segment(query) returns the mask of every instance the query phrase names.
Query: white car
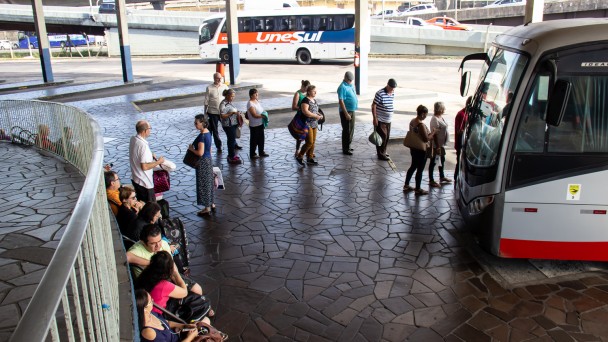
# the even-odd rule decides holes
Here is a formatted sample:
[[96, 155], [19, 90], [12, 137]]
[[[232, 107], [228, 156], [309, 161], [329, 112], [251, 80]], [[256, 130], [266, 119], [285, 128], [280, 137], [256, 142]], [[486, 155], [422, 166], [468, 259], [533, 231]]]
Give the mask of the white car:
[[494, 3], [484, 6], [486, 8], [492, 8], [497, 7], [510, 6], [525, 5], [527, 1], [523, 0], [496, 0]]
[[7, 50], [11, 49], [12, 44], [11, 41], [7, 40], [0, 40], [0, 50]]
[[434, 13], [439, 12], [434, 4], [420, 4], [411, 7], [401, 13], [402, 16], [417, 15], [421, 14]]
[[393, 20], [385, 22], [384, 26], [403, 27], [414, 28], [425, 29], [438, 30], [442, 30], [442, 28], [428, 23], [423, 19], [415, 17], [409, 17], [401, 21], [397, 20]]
[[[384, 17], [390, 17], [399, 16], [399, 12], [398, 10], [388, 9], [386, 10], [384, 10]], [[383, 18], [383, 14], [381, 10], [380, 12], [376, 14], [371, 16], [371, 18], [377, 19], [378, 18]]]

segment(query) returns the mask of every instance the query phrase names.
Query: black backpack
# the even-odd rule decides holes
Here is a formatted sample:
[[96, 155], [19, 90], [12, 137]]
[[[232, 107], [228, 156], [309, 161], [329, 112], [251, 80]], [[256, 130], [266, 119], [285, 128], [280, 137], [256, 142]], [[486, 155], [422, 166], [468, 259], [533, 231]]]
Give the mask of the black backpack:
[[190, 255], [188, 249], [188, 241], [183, 222], [178, 218], [174, 218], [170, 219], [163, 219], [158, 222], [163, 231], [163, 235], [169, 240], [169, 244], [178, 246], [178, 253], [172, 256], [177, 266], [180, 273], [186, 274], [189, 267], [189, 261]]

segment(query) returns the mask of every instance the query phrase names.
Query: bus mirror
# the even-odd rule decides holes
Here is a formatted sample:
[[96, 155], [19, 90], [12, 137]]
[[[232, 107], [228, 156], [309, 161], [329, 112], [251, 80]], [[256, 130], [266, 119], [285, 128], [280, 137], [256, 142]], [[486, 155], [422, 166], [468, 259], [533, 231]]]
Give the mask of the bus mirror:
[[467, 95], [469, 88], [471, 71], [466, 71], [461, 75], [460, 92], [461, 96], [463, 96], [463, 97]]
[[563, 117], [567, 104], [568, 99], [571, 91], [572, 86], [570, 82], [563, 80], [557, 80], [553, 87], [549, 100], [547, 108], [546, 123], [552, 126], [559, 126]]

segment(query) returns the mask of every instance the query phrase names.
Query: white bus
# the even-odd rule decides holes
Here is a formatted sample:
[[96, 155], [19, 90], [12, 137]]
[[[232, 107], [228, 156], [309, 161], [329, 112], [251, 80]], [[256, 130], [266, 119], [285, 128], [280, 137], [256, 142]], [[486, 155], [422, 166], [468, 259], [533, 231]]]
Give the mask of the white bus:
[[[301, 8], [261, 11], [238, 11], [239, 55], [241, 59], [295, 60], [301, 64], [310, 64], [313, 60], [354, 57], [354, 12], [337, 9], [317, 8]], [[227, 41], [227, 32], [225, 18], [225, 13], [207, 18], [199, 27], [199, 43], [200, 55], [203, 60], [215, 60], [228, 61], [229, 55]]]
[[[512, 29], [497, 37], [488, 53], [469, 55], [462, 60], [461, 69], [468, 60], [483, 60], [484, 64], [472, 104], [467, 110], [468, 120], [456, 187], [456, 196], [461, 215], [478, 236], [480, 245], [500, 257], [575, 260], [608, 260], [608, 56], [608, 19], [570, 19], [534, 23]], [[470, 72], [466, 71], [462, 76], [461, 95], [465, 96]]]

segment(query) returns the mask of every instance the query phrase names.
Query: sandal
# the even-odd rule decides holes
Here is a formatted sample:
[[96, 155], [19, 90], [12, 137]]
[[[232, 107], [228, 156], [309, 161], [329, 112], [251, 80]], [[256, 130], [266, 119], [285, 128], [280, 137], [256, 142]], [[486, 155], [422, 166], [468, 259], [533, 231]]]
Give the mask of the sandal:
[[409, 192], [415, 190], [414, 188], [406, 184], [406, 185], [403, 186], [403, 191], [405, 192]]
[[434, 181], [429, 183], [431, 184], [430, 185], [431, 187], [440, 188], [441, 186], [440, 184]]
[[423, 195], [427, 195], [429, 192], [425, 190], [421, 189], [416, 189], [415, 191], [415, 195], [418, 196]]
[[211, 211], [210, 209], [206, 208], [202, 210], [201, 209], [198, 213], [197, 211], [197, 215], [202, 217], [206, 216], [209, 216]]
[[450, 183], [453, 181], [445, 177], [442, 177], [440, 180], [440, 182], [445, 183]]

